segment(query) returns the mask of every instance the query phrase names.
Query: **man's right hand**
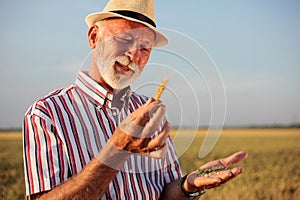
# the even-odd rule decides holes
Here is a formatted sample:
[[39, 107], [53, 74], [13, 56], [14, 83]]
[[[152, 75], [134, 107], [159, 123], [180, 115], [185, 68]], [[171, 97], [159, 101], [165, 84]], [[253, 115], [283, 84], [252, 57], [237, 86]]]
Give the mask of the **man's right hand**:
[[166, 108], [161, 101], [150, 98], [144, 105], [139, 108], [129, 115], [127, 117], [116, 129], [113, 135], [109, 141], [119, 149], [130, 152], [153, 157], [158, 158], [162, 158], [164, 155], [166, 150], [165, 145], [167, 139], [169, 135], [170, 129], [169, 123], [166, 121], [162, 129], [157, 136], [153, 138], [154, 133], [159, 129], [165, 119]]

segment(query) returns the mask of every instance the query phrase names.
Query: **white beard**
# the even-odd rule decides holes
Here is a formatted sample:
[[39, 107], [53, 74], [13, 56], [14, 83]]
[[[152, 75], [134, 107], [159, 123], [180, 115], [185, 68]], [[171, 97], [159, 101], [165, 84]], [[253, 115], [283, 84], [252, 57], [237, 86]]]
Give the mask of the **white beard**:
[[[140, 76], [141, 72], [138, 67], [136, 63], [130, 61], [127, 56], [120, 56], [103, 61], [103, 46], [100, 44], [98, 44], [94, 51], [96, 62], [96, 64], [98, 68], [100, 74], [106, 83], [114, 89], [118, 89], [119, 90], [124, 88], [128, 86], [132, 83]], [[126, 74], [122, 74], [115, 71], [114, 67], [116, 62], [117, 62], [130, 68], [132, 73], [130, 75]]]

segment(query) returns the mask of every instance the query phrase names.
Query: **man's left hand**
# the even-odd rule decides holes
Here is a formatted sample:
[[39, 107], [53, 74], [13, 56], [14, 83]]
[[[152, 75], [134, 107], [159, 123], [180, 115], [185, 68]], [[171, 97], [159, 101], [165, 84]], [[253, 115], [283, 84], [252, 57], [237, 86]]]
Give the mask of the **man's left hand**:
[[[242, 151], [235, 153], [228, 157], [221, 159], [212, 161], [207, 163], [202, 166], [197, 170], [193, 172], [188, 175], [186, 180], [184, 183], [184, 187], [186, 191], [191, 192], [195, 192], [199, 190], [214, 188], [219, 186], [234, 178], [243, 172], [243, 168], [241, 167], [235, 167], [231, 169], [228, 169], [228, 167], [245, 159], [248, 155], [246, 152]], [[209, 175], [200, 175], [199, 177], [199, 170], [203, 169], [206, 168], [224, 168], [221, 170], [217, 171], [217, 173], [212, 173]]]

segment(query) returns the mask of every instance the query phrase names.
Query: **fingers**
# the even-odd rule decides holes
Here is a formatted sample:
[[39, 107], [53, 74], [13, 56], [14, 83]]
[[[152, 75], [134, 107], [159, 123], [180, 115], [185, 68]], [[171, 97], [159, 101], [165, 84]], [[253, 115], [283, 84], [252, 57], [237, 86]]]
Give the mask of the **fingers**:
[[136, 136], [134, 137], [144, 138], [151, 137], [157, 130], [161, 125], [165, 117], [166, 110], [166, 106], [161, 103], [161, 101], [157, 101], [152, 98], [150, 98], [146, 103], [134, 112], [129, 116], [132, 122], [138, 126], [143, 127], [144, 127], [141, 132], [139, 136], [134, 135]]
[[165, 156], [167, 152], [167, 147], [165, 144], [165, 146], [158, 150], [150, 152], [149, 155], [151, 157], [160, 159], [165, 157]]
[[240, 167], [236, 167], [236, 168], [231, 169], [232, 174], [235, 176], [239, 175], [240, 174], [244, 171], [244, 168]]
[[235, 167], [231, 169], [226, 169], [231, 165], [237, 163], [247, 158], [248, 154], [244, 151], [240, 151], [233, 154], [225, 158], [209, 162], [202, 166], [201, 165], [200, 171], [198, 170], [189, 175], [188, 179], [189, 177], [188, 183], [192, 185], [188, 186], [192, 188], [203, 189], [208, 189], [212, 188], [217, 187], [225, 183], [234, 178], [243, 172], [245, 170], [241, 167]]
[[235, 153], [228, 157], [223, 159], [222, 159], [221, 163], [222, 162], [226, 165], [224, 166], [229, 166], [233, 164], [235, 164], [247, 158], [248, 154], [246, 153], [248, 152], [242, 151]]
[[195, 187], [201, 189], [208, 189], [220, 186], [221, 185], [234, 178], [243, 172], [243, 168], [239, 167], [237, 167], [230, 170], [226, 170], [220, 171], [216, 173], [210, 173], [209, 175], [205, 176], [191, 176], [189, 182], [191, 184], [193, 184], [194, 189]]
[[200, 169], [205, 168], [219, 166], [224, 166], [226, 168], [233, 164], [235, 164], [247, 158], [248, 155], [247, 152], [243, 151], [239, 151], [241, 152], [237, 152], [225, 158], [217, 160], [211, 161], [201, 166]]
[[170, 126], [168, 122], [166, 122], [161, 132], [154, 138], [149, 142], [147, 148], [151, 151], [155, 150], [156, 148], [160, 148], [164, 146], [169, 135], [170, 130]]
[[136, 137], [140, 137], [141, 133], [144, 128], [144, 127], [138, 125], [131, 121], [130, 117], [128, 117], [126, 118], [122, 121], [123, 122], [119, 124], [118, 128], [120, 129], [125, 133], [131, 136]]
[[220, 174], [214, 175], [213, 174], [214, 178], [218, 178], [220, 181], [219, 183], [210, 185], [208, 185], [204, 188], [210, 189], [211, 188], [217, 187], [231, 180], [243, 172], [243, 168], [240, 167], [234, 168], [230, 170], [221, 171]]
[[223, 184], [234, 178], [243, 172], [245, 170], [241, 167], [238, 167], [234, 168], [230, 170], [228, 170], [226, 174], [225, 172], [224, 175], [220, 177], [222, 179], [222, 183], [220, 184]]
[[167, 146], [165, 145], [166, 141], [168, 138], [170, 130], [170, 127], [168, 122], [166, 122], [161, 132], [154, 138], [149, 142], [146, 148], [147, 149], [147, 153], [143, 153], [143, 155], [152, 157], [157, 158], [164, 158], [166, 154], [167, 150]]
[[220, 185], [222, 180], [220, 178], [216, 177], [196, 177], [195, 179], [194, 177], [193, 183], [195, 188], [203, 189], [207, 189], [211, 188], [211, 186], [215, 185], [215, 187], [216, 187]]
[[162, 123], [165, 116], [166, 111], [166, 107], [159, 101], [154, 101], [151, 97], [146, 103], [127, 117], [120, 123], [119, 128], [129, 135], [138, 138], [145, 138], [150, 137], [158, 130]]
[[153, 115], [151, 116], [149, 121], [145, 126], [142, 132], [141, 137], [149, 137], [153, 135], [153, 133], [155, 133], [161, 125], [163, 121], [164, 117], [165, 119], [166, 107], [164, 105], [160, 104], [161, 105], [157, 105], [154, 107], [155, 111]]
[[[123, 134], [122, 140], [113, 141], [120, 147], [127, 151], [139, 154], [153, 157], [158, 158], [162, 158], [165, 154], [167, 149], [165, 146], [166, 141], [169, 137], [170, 127], [168, 122], [165, 123], [161, 131], [153, 138], [154, 133], [156, 133], [159, 129], [165, 119], [166, 107], [159, 101], [150, 98], [145, 104], [131, 114], [121, 122], [118, 128], [121, 132], [127, 134], [125, 135]], [[143, 126], [140, 125], [143, 124]]]
[[158, 108], [157, 105], [161, 104], [161, 101], [157, 101], [152, 98], [149, 98], [147, 102], [139, 108], [132, 113], [131, 113], [130, 117], [133, 122], [137, 125], [141, 126], [145, 126], [148, 121], [149, 121], [152, 114], [156, 112], [157, 108]]
[[200, 167], [200, 169], [214, 167], [218, 166], [222, 166], [227, 167], [221, 163], [220, 160], [213, 160], [215, 161], [211, 161], [207, 163], [206, 163]]

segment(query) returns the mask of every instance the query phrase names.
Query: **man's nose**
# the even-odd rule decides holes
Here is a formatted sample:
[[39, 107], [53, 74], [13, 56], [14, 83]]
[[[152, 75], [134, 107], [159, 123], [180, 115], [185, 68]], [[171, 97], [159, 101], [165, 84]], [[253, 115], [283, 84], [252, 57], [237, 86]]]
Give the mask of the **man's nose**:
[[125, 55], [129, 57], [130, 61], [137, 63], [139, 62], [140, 58], [140, 50], [138, 44], [138, 42], [134, 42], [134, 43], [131, 44], [133, 45], [130, 45], [125, 53]]

